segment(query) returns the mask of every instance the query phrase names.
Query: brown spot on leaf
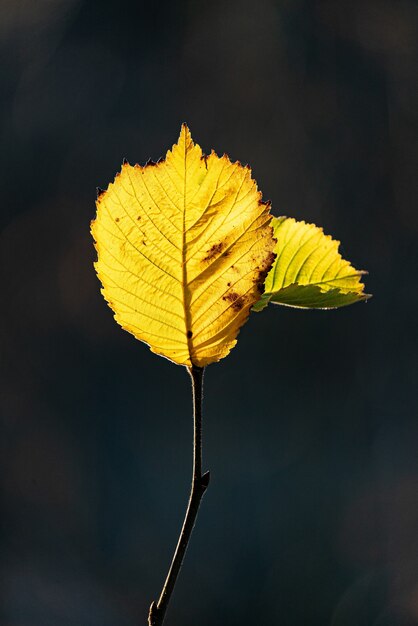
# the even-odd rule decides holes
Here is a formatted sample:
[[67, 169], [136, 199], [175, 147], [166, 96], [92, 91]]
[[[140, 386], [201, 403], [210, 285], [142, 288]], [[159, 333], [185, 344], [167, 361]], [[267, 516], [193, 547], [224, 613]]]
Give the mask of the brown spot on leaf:
[[245, 303], [245, 298], [237, 293], [233, 291], [231, 291], [223, 296], [223, 300], [231, 303], [232, 305], [232, 309], [236, 311], [240, 311], [243, 307]]
[[194, 333], [190, 330], [188, 330], [187, 333], [187, 338], [190, 338], [188, 339], [192, 338], [193, 334]]
[[116, 222], [119, 222], [120, 220], [119, 216], [118, 218], [117, 216], [115, 219]]
[[139, 214], [137, 217], [137, 220], [140, 220], [141, 218], [141, 217]]
[[203, 260], [205, 262], [212, 260], [215, 257], [220, 254], [225, 247], [226, 246], [225, 242], [218, 242], [220, 243], [213, 244], [209, 250], [208, 250], [207, 254]]
[[277, 255], [273, 252], [270, 252], [265, 262], [263, 270], [264, 271], [268, 272], [271, 268], [275, 260]]
[[258, 271], [254, 279], [254, 282], [259, 293], [262, 294], [264, 291], [264, 283], [267, 275], [271, 268], [276, 256], [275, 252], [270, 252], [264, 261], [261, 267], [257, 266]]

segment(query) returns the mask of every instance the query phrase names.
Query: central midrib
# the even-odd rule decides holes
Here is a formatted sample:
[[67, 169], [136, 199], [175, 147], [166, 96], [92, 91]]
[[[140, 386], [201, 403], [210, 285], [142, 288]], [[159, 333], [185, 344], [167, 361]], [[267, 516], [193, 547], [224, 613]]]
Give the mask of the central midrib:
[[187, 138], [185, 135], [184, 142], [184, 175], [183, 198], [183, 218], [182, 241], [182, 288], [183, 304], [185, 323], [185, 333], [190, 362], [192, 362], [191, 352], [192, 342], [192, 337], [189, 336], [188, 331], [191, 331], [191, 315], [190, 308], [188, 304], [189, 296], [187, 277], [186, 248], [186, 199], [187, 177]]

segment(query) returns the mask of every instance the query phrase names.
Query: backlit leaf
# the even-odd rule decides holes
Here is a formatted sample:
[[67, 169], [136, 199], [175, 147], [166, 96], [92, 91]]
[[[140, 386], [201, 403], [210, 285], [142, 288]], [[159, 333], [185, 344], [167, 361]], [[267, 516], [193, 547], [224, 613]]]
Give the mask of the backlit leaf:
[[265, 291], [258, 303], [254, 306], [254, 310], [260, 311], [270, 302], [298, 308], [312, 308], [325, 309], [342, 307], [371, 297], [364, 293], [364, 287], [360, 277], [367, 272], [355, 270], [350, 263], [342, 258], [338, 251], [340, 242], [323, 233], [322, 228], [291, 218], [281, 217], [272, 219], [275, 237], [277, 241], [274, 250], [276, 258], [265, 282]]
[[236, 343], [237, 332], [246, 320], [252, 305], [260, 299], [266, 274], [272, 265], [274, 241], [268, 204], [262, 202], [249, 168], [230, 161], [226, 155], [219, 157], [213, 152], [206, 157], [199, 146], [193, 142], [187, 126], [183, 124], [178, 141], [166, 155], [166, 159], [143, 167], [124, 164], [120, 173], [97, 200], [97, 215], [91, 226], [99, 258], [94, 266], [102, 284], [102, 293], [112, 309], [119, 324], [137, 338], [149, 344], [151, 350], [179, 364], [204, 366], [225, 357]]

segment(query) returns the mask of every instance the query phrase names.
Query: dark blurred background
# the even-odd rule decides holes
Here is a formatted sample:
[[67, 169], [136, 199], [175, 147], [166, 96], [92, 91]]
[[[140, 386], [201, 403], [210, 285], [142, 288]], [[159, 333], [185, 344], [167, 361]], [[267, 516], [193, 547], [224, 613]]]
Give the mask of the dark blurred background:
[[203, 2], [184, 1], [4, 0], [0, 6], [2, 172], [0, 252], [1, 292], [1, 481], [0, 626], [145, 626], [149, 603], [161, 589], [183, 517], [191, 473], [191, 398], [187, 371], [155, 355], [118, 327], [98, 290], [89, 222], [94, 217], [95, 186], [107, 187], [125, 157], [133, 163], [165, 155], [186, 120], [201, 147], [250, 163], [265, 199], [272, 199], [273, 212], [315, 222], [343, 241], [342, 253], [358, 267], [370, 270], [366, 289], [376, 295], [370, 302], [334, 312], [307, 312], [275, 307], [251, 316], [229, 358], [208, 368], [206, 376], [204, 464], [213, 475], [167, 619], [167, 626], [412, 626], [418, 625], [418, 547], [417, 290], [418, 232], [417, 187], [418, 126], [417, 51], [418, 4], [410, 0], [238, 0]]

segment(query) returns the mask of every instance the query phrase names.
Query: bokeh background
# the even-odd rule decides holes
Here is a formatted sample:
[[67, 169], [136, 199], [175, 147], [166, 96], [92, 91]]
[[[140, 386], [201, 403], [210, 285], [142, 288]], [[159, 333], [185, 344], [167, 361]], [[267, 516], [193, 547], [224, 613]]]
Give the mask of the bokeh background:
[[357, 267], [368, 269], [367, 290], [375, 294], [372, 301], [335, 312], [306, 312], [274, 307], [251, 317], [229, 357], [206, 372], [204, 465], [213, 475], [167, 619], [167, 626], [416, 626], [418, 622], [418, 542], [417, 289], [418, 233], [417, 187], [418, 125], [417, 52], [418, 4], [411, 0], [265, 0], [191, 1], [5, 0], [0, 4], [1, 109], [1, 396], [0, 480], [2, 491], [0, 570], [0, 626], [145, 626], [149, 603], [160, 591], [183, 518], [191, 472], [191, 398], [187, 371], [155, 355], [116, 325], [101, 295], [92, 265], [95, 255], [89, 232], [97, 186], [107, 187], [125, 157], [133, 163], [165, 155], [186, 120], [200, 145], [252, 165], [254, 176], [276, 215], [286, 214], [317, 223], [343, 242], [342, 251]]

